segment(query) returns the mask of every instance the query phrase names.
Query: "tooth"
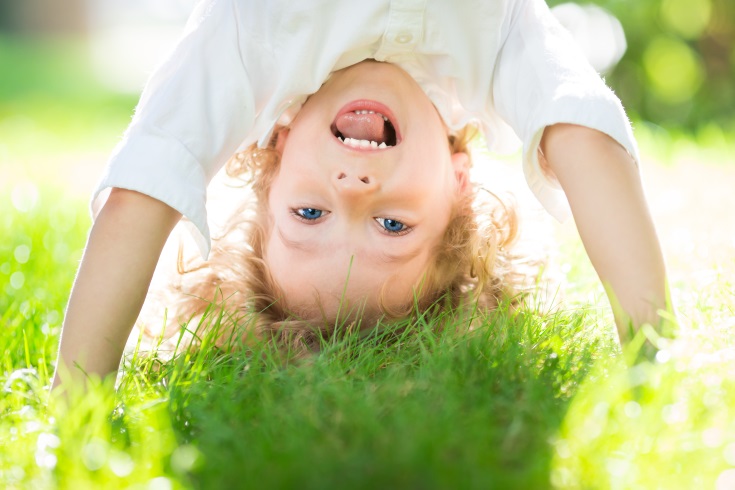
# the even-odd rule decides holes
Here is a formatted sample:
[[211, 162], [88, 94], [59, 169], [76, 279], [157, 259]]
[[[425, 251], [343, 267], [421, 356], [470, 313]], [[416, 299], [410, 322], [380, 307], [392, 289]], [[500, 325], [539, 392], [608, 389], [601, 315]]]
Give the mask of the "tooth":
[[388, 122], [388, 118], [385, 116], [383, 116], [384, 121], [387, 122]]
[[361, 148], [366, 148], [370, 146], [370, 142], [366, 140], [360, 140], [359, 144]]
[[375, 149], [378, 148], [378, 143], [374, 141], [371, 141], [370, 144], [371, 148]]
[[387, 144], [384, 142], [382, 142], [379, 146], [378, 144], [378, 148], [387, 148]]
[[375, 114], [375, 111], [371, 110], [369, 110], [368, 113], [371, 114]]

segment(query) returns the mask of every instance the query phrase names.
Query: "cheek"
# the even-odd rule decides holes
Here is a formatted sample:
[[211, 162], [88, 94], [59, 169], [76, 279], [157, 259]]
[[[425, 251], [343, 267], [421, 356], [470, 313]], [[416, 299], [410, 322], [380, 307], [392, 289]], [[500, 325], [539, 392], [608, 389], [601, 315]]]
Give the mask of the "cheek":
[[415, 189], [416, 193], [424, 202], [424, 206], [430, 214], [435, 220], [446, 221], [459, 196], [457, 180], [454, 173], [442, 167], [434, 172], [422, 172], [415, 174], [411, 180], [407, 180], [406, 185], [411, 186]]
[[282, 246], [277, 240], [270, 239], [265, 242], [263, 260], [276, 286], [284, 296], [281, 300], [291, 309], [296, 305], [303, 305], [314, 301], [314, 290], [309, 280], [310, 272], [307, 264], [293, 265], [297, 262], [291, 253]]
[[298, 173], [294, 171], [289, 171], [281, 166], [268, 185], [266, 197], [267, 207], [267, 219], [272, 223], [274, 214], [280, 215], [285, 207], [289, 205], [287, 197], [291, 194], [290, 189], [293, 183], [293, 179]]

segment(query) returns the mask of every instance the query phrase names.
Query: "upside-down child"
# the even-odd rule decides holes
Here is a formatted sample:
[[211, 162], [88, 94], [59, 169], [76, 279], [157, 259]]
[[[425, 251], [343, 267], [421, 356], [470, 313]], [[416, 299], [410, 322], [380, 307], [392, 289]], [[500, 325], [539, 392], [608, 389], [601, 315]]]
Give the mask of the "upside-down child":
[[[659, 324], [658, 311], [665, 306], [666, 292], [664, 262], [639, 181], [637, 148], [621, 104], [585, 60], [541, 0], [500, 0], [480, 3], [427, 0], [356, 2], [204, 0], [196, 9], [177, 48], [150, 78], [125, 137], [115, 150], [94, 199], [97, 214], [70, 299], [63, 328], [59, 362], [78, 377], [88, 374], [105, 375], [116, 370], [127, 338], [141, 308], [164, 243], [183, 214], [205, 258], [189, 276], [185, 313], [198, 314], [218, 290], [231, 308], [258, 313], [260, 318], [243, 326], [273, 333], [283, 328], [328, 329], [347, 308], [370, 323], [377, 319], [400, 317], [449, 296], [452, 304], [474, 300], [491, 309], [506, 289], [504, 254], [515, 233], [515, 218], [509, 208], [498, 205], [491, 216], [481, 216], [473, 205], [477, 190], [469, 183], [468, 127], [480, 127], [490, 148], [502, 149], [511, 128], [523, 143], [523, 168], [531, 190], [550, 213], [561, 219], [570, 207], [588, 254], [609, 294], [622, 341], [642, 323]], [[230, 229], [245, 230], [244, 240], [218, 240], [211, 250], [205, 207], [207, 183], [228, 160], [230, 170], [252, 181], [256, 202], [253, 215], [235, 217]]]

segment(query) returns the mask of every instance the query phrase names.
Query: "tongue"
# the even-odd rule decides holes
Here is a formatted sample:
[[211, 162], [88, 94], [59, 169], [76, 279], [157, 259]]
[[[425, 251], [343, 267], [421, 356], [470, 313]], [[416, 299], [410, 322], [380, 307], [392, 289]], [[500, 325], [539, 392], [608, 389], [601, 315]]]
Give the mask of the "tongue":
[[378, 114], [357, 114], [353, 112], [348, 112], [338, 117], [336, 121], [336, 126], [339, 132], [346, 138], [351, 138], [361, 140], [374, 141], [378, 143], [382, 143], [386, 141], [385, 130], [385, 122], [382, 116]]

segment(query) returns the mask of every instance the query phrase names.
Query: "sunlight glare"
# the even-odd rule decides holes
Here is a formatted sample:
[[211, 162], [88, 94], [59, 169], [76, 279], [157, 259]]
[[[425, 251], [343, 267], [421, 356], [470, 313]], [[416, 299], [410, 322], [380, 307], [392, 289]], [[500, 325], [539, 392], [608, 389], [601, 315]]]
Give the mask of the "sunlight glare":
[[32, 181], [26, 181], [24, 182], [20, 182], [15, 185], [11, 191], [11, 201], [15, 209], [20, 212], [25, 213], [34, 209], [38, 201], [39, 194], [37, 186]]
[[720, 428], [714, 427], [706, 429], [702, 432], [702, 441], [705, 446], [711, 448], [715, 448], [719, 447], [723, 444], [724, 440], [724, 436], [723, 432]]
[[57, 458], [55, 454], [53, 454], [53, 450], [59, 447], [60, 443], [60, 439], [56, 435], [49, 433], [41, 433], [37, 440], [37, 447], [35, 455], [36, 465], [42, 468], [53, 469], [57, 463]]
[[735, 469], [729, 469], [720, 473], [717, 479], [716, 484], [716, 490], [732, 490], [735, 486]]

